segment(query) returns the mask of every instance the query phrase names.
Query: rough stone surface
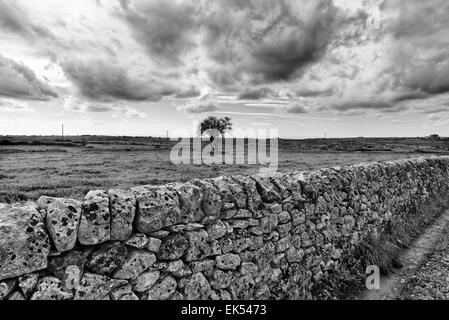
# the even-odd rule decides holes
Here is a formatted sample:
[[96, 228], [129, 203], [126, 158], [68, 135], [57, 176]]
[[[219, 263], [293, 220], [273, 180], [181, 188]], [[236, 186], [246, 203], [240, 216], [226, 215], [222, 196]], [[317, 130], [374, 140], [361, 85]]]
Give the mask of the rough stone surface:
[[100, 300], [110, 293], [116, 283], [106, 276], [95, 274], [89, 273], [85, 273], [81, 279], [80, 284], [76, 291], [75, 296], [75, 300]]
[[38, 283], [39, 275], [38, 273], [31, 273], [19, 277], [18, 281], [18, 285], [22, 292], [25, 297], [29, 297], [32, 292]]
[[207, 243], [208, 237], [208, 233], [204, 230], [195, 231], [187, 232], [186, 235], [189, 243], [189, 247], [186, 252], [185, 259], [187, 261], [195, 261], [203, 259], [211, 255], [212, 251], [209, 244]]
[[134, 279], [140, 274], [146, 270], [154, 264], [157, 260], [155, 255], [145, 250], [132, 250], [128, 255], [128, 256], [122, 265], [114, 274], [114, 278], [119, 279]]
[[14, 279], [9, 279], [11, 280], [7, 280], [0, 282], [0, 300], [2, 300], [6, 298], [14, 289], [17, 283], [18, 282]]
[[182, 217], [178, 195], [175, 190], [167, 187], [158, 187], [150, 186], [148, 187], [144, 187], [134, 188], [133, 191], [136, 197], [138, 209], [135, 221], [135, 225], [138, 231], [147, 234], [157, 231], [165, 227], [173, 226], [182, 222]]
[[131, 234], [133, 230], [133, 223], [135, 215], [136, 200], [132, 192], [124, 190], [112, 189], [114, 190], [110, 190], [108, 194], [110, 203], [111, 223], [111, 240], [120, 240], [124, 241], [128, 239]]
[[175, 279], [171, 276], [167, 276], [160, 281], [151, 288], [148, 292], [147, 299], [150, 300], [166, 300], [170, 298], [174, 293], [176, 291], [177, 283]]
[[101, 246], [97, 251], [93, 252], [88, 261], [87, 266], [90, 270], [97, 274], [110, 276], [121, 266], [122, 266], [126, 259], [128, 251], [126, 246], [122, 243], [118, 242], [111, 242]]
[[211, 288], [205, 276], [201, 273], [196, 273], [191, 276], [186, 285], [184, 289], [186, 296], [188, 300], [205, 300], [209, 298], [211, 292]]
[[241, 261], [240, 256], [236, 254], [229, 253], [221, 256], [217, 256], [216, 259], [217, 267], [223, 270], [233, 270], [237, 268], [240, 265]]
[[6, 279], [47, 268], [47, 260], [50, 250], [50, 245], [43, 221], [41, 216], [34, 206], [29, 204], [25, 205], [12, 205], [0, 204], [0, 280]]
[[141, 233], [138, 233], [133, 235], [125, 242], [127, 246], [133, 247], [138, 249], [142, 249], [146, 247], [148, 243], [148, 239], [146, 235]]
[[158, 253], [160, 249], [162, 241], [160, 239], [149, 237], [148, 239], [147, 246], [147, 250], [154, 253]]
[[160, 271], [158, 270], [150, 270], [152, 271], [148, 271], [141, 274], [135, 279], [130, 282], [133, 284], [133, 289], [137, 292], [144, 292], [152, 288], [155, 283], [157, 282], [160, 276]]
[[189, 247], [189, 243], [187, 239], [183, 236], [179, 234], [175, 234], [167, 237], [163, 239], [159, 249], [157, 257], [161, 260], [176, 260], [182, 257], [184, 253], [187, 249]]
[[71, 199], [56, 199], [47, 206], [47, 212], [45, 220], [46, 224], [46, 228], [55, 247], [58, 251], [63, 252], [73, 249], [76, 243], [78, 230], [81, 214], [81, 202]]
[[94, 191], [90, 191], [86, 196], [82, 205], [82, 213], [78, 235], [79, 242], [84, 245], [93, 245], [106, 242], [110, 240], [110, 232], [111, 216], [109, 210], [109, 198], [107, 192], [103, 190], [96, 190]]
[[70, 290], [63, 288], [61, 282], [58, 278], [54, 277], [43, 277], [38, 281], [37, 287], [35, 291], [31, 297], [31, 300], [69, 300], [73, 298], [73, 294]]

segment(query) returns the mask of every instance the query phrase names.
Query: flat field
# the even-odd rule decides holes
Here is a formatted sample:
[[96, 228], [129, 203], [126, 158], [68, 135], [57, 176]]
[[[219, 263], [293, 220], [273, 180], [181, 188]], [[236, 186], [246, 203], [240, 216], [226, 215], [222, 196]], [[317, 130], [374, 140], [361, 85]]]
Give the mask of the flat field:
[[[148, 184], [158, 185], [176, 181], [186, 181], [196, 178], [206, 178], [224, 175], [259, 173], [259, 165], [237, 164], [195, 165], [191, 164], [175, 165], [170, 160], [170, 150], [175, 143], [161, 138], [135, 137], [112, 137], [98, 136], [66, 137], [63, 141], [57, 137], [27, 136], [0, 136], [0, 202], [35, 200], [43, 195], [81, 199], [91, 189], [125, 188]], [[435, 141], [417, 138], [350, 138], [338, 139], [279, 140], [278, 154], [279, 160], [279, 171], [306, 170], [365, 162], [384, 161], [434, 155], [449, 155], [449, 145], [447, 139]]]

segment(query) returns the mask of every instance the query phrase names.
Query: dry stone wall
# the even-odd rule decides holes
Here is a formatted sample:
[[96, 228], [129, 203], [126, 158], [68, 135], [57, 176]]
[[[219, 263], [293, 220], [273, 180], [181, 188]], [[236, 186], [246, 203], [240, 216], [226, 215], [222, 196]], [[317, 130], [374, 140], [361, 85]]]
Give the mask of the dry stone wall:
[[269, 176], [236, 176], [169, 184], [162, 186], [143, 186], [127, 190], [91, 190], [83, 201], [42, 197], [35, 203], [0, 205], [0, 299], [64, 300], [69, 299], [102, 299], [125, 300], [150, 299], [311, 299], [342, 271], [342, 261], [353, 259], [355, 247], [369, 237], [380, 235], [403, 221], [425, 215], [424, 211], [416, 209], [432, 196], [446, 196], [449, 185], [449, 157], [437, 157], [324, 169], [311, 172], [294, 172]]

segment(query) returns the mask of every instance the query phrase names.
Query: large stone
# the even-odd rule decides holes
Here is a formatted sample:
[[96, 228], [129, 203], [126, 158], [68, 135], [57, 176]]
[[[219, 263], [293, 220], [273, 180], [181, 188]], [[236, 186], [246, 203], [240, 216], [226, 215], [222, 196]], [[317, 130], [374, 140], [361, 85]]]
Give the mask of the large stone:
[[217, 220], [217, 221], [209, 225], [207, 229], [208, 236], [208, 240], [211, 241], [216, 240], [221, 238], [227, 234], [227, 229], [225, 225], [221, 220]]
[[123, 264], [114, 274], [114, 278], [119, 279], [125, 279], [127, 280], [136, 278], [143, 272], [153, 265], [156, 261], [156, 256], [152, 253], [145, 250], [134, 250], [129, 253], [128, 256]]
[[27, 299], [23, 296], [23, 294], [18, 291], [16, 291], [12, 293], [8, 298], [8, 300], [13, 301], [23, 301]]
[[282, 200], [282, 198], [268, 177], [264, 177], [256, 175], [251, 177], [256, 183], [258, 193], [259, 193], [261, 197], [264, 202], [269, 203], [278, 202]]
[[132, 233], [133, 229], [133, 223], [135, 215], [136, 207], [136, 200], [132, 192], [124, 190], [113, 189], [109, 191], [110, 212], [111, 216], [111, 240], [119, 240], [123, 241], [127, 240]]
[[74, 289], [78, 287], [81, 277], [84, 271], [84, 267], [86, 262], [86, 259], [82, 253], [78, 251], [71, 251], [60, 256], [56, 257], [50, 259], [48, 266], [48, 270], [56, 277], [62, 281], [62, 286], [67, 289]]
[[80, 284], [76, 291], [74, 300], [100, 300], [110, 293], [112, 289], [118, 285], [122, 284], [121, 282], [113, 280], [106, 276], [89, 273], [85, 273], [81, 279]]
[[126, 246], [120, 242], [113, 242], [102, 245], [97, 251], [92, 253], [86, 266], [95, 273], [103, 275], [111, 276], [120, 266], [122, 266], [126, 259], [128, 251]]
[[47, 231], [51, 238], [57, 251], [64, 252], [73, 249], [76, 244], [78, 230], [81, 214], [81, 202], [71, 199], [56, 199], [48, 205], [47, 210], [46, 219], [45, 217]]
[[186, 236], [189, 242], [189, 247], [186, 252], [185, 257], [185, 261], [194, 261], [201, 260], [211, 255], [212, 251], [210, 246], [207, 242], [208, 238], [208, 233], [204, 230], [198, 230], [196, 231], [186, 232]]
[[184, 253], [187, 249], [189, 245], [188, 239], [179, 234], [174, 234], [164, 238], [161, 244], [157, 255], [159, 260], [176, 260], [182, 257]]
[[128, 246], [139, 249], [143, 249], [147, 246], [148, 242], [148, 239], [146, 235], [142, 233], [138, 233], [133, 235], [124, 243]]
[[202, 273], [196, 273], [191, 276], [186, 285], [184, 289], [186, 295], [188, 300], [205, 300], [209, 298], [211, 292], [211, 288], [207, 280]]
[[8, 279], [10, 280], [7, 280], [0, 282], [0, 300], [2, 300], [6, 298], [15, 288], [17, 283], [17, 280], [13, 279]]
[[45, 196], [41, 196], [37, 201], [37, 208], [38, 210], [42, 210], [46, 211], [49, 205], [58, 199], [59, 198]]
[[183, 221], [177, 192], [171, 188], [165, 187], [146, 186], [132, 189], [137, 199], [137, 206], [138, 208], [135, 221], [135, 225], [138, 231], [146, 234], [150, 234], [163, 228], [179, 224]]
[[158, 270], [153, 270], [142, 273], [135, 279], [131, 281], [131, 282], [133, 286], [133, 290], [137, 292], [143, 292], [147, 291], [153, 287], [153, 286], [158, 280], [160, 276], [160, 271]]
[[175, 292], [177, 287], [177, 281], [171, 276], [167, 276], [160, 281], [151, 288], [148, 292], [147, 299], [150, 300], [166, 300], [170, 298]]
[[50, 244], [41, 215], [32, 204], [20, 205], [12, 205], [0, 204], [0, 280], [6, 279], [47, 268], [47, 260], [50, 250]]
[[38, 283], [39, 275], [38, 273], [31, 273], [19, 277], [18, 285], [24, 295], [24, 296], [28, 298]]
[[109, 198], [107, 192], [103, 190], [96, 190], [94, 191], [90, 191], [86, 196], [82, 206], [82, 213], [78, 235], [79, 242], [84, 245], [93, 245], [106, 242], [110, 240], [110, 226], [111, 222], [109, 208]]
[[204, 180], [200, 180], [196, 179], [197, 180], [193, 180], [193, 184], [201, 188], [203, 194], [202, 205], [202, 209], [206, 216], [218, 217], [220, 213], [223, 206], [223, 203], [217, 189], [213, 185], [213, 184], [209, 182]]
[[58, 278], [49, 276], [39, 279], [39, 280], [35, 290], [31, 297], [31, 300], [69, 300], [73, 298], [73, 293], [69, 290], [63, 287], [61, 282]]
[[173, 189], [178, 193], [182, 217], [188, 222], [200, 222], [205, 215], [201, 207], [201, 203], [203, 196], [201, 188], [190, 183], [184, 183], [182, 184], [174, 184]]
[[226, 270], [235, 270], [240, 265], [241, 261], [240, 256], [236, 254], [229, 253], [219, 256], [217, 256], [216, 259], [217, 266], [219, 269]]
[[254, 281], [250, 275], [245, 275], [247, 276], [237, 277], [233, 277], [230, 283], [229, 289], [231, 293], [233, 301], [234, 300], [248, 300], [253, 297], [254, 287], [255, 284]]

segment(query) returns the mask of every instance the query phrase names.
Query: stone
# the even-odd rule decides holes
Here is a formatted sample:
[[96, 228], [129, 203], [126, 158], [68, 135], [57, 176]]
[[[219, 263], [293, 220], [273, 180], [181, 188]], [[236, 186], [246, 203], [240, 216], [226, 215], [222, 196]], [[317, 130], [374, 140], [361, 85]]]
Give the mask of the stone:
[[285, 252], [286, 250], [290, 248], [291, 244], [291, 237], [289, 236], [283, 238], [278, 241], [276, 247], [276, 251], [277, 253], [281, 252]]
[[132, 289], [132, 285], [128, 282], [126, 281], [114, 287], [110, 292], [110, 296], [112, 300], [121, 300], [121, 297], [128, 294], [133, 294]]
[[236, 212], [238, 213], [232, 218], [237, 219], [248, 219], [253, 217], [251, 211], [244, 209], [240, 209]]
[[304, 256], [304, 252], [302, 249], [290, 248], [287, 252], [287, 256], [286, 254], [287, 260], [291, 263], [297, 263], [301, 262]]
[[238, 219], [230, 221], [230, 226], [234, 229], [245, 229], [249, 227], [249, 222], [250, 221], [241, 219]]
[[29, 274], [23, 275], [19, 277], [18, 281], [18, 285], [22, 292], [24, 296], [28, 298], [38, 283], [39, 275], [38, 273], [31, 273]]
[[185, 257], [185, 261], [189, 262], [190, 261], [196, 261], [201, 260], [211, 255], [212, 251], [209, 244], [207, 243], [208, 237], [208, 233], [204, 230], [200, 230], [196, 231], [186, 232], [186, 237], [189, 243], [189, 247], [186, 251]]
[[261, 218], [260, 221], [260, 227], [263, 233], [269, 233], [273, 232], [276, 228], [278, 224], [278, 219], [277, 215], [273, 214], [271, 214], [269, 215]]
[[216, 259], [217, 266], [219, 269], [226, 270], [235, 270], [240, 265], [241, 261], [240, 256], [236, 254], [229, 253], [219, 256], [217, 256]]
[[8, 300], [13, 301], [22, 301], [26, 300], [26, 299], [23, 294], [18, 291], [16, 291], [12, 293], [8, 298]]
[[150, 234], [161, 229], [179, 224], [183, 222], [178, 195], [176, 191], [166, 186], [159, 187], [155, 186], [147, 186], [132, 189], [136, 197], [138, 210], [136, 214], [135, 225], [138, 231], [146, 234]]
[[240, 269], [240, 273], [243, 275], [253, 275], [257, 273], [258, 269], [257, 265], [251, 262], [242, 262]]
[[215, 269], [213, 273], [212, 279], [210, 283], [211, 286], [216, 290], [225, 289], [229, 287], [230, 282], [232, 278], [233, 277], [231, 272], [225, 272], [221, 270], [217, 269]]
[[109, 190], [108, 194], [110, 206], [111, 222], [111, 240], [117, 240], [124, 241], [128, 239], [132, 233], [133, 229], [133, 222], [135, 217], [136, 207], [136, 200], [132, 192], [126, 190], [112, 189], [114, 190]]
[[85, 273], [81, 279], [80, 284], [75, 293], [74, 300], [100, 300], [111, 292], [115, 285], [120, 284], [119, 282], [115, 282], [107, 276], [89, 273]]
[[285, 211], [281, 212], [278, 216], [278, 222], [281, 224], [285, 224], [287, 223], [291, 220], [291, 216], [289, 212]]
[[46, 211], [49, 205], [58, 199], [59, 198], [45, 196], [41, 196], [37, 201], [37, 208], [38, 210], [42, 210]]
[[146, 248], [151, 252], [155, 253], [156, 254], [158, 253], [161, 246], [162, 241], [160, 239], [149, 237], [148, 240]]
[[114, 274], [114, 279], [126, 279], [124, 280], [134, 279], [143, 272], [153, 265], [156, 261], [156, 256], [152, 253], [145, 250], [134, 250], [129, 253], [124, 263], [118, 269]]
[[148, 242], [147, 236], [146, 235], [141, 233], [138, 233], [133, 235], [124, 243], [128, 246], [133, 247], [139, 249], [143, 249], [147, 246]]
[[223, 222], [221, 220], [217, 220], [217, 221], [209, 225], [207, 229], [208, 237], [208, 241], [211, 241], [219, 239], [223, 237], [227, 234], [227, 229]]
[[70, 290], [76, 288], [79, 284], [80, 279], [84, 271], [84, 268], [87, 261], [83, 253], [79, 251], [70, 251], [64, 254], [50, 259], [48, 265], [48, 271], [54, 276], [58, 278], [61, 282], [64, 288]]
[[0, 300], [2, 300], [6, 298], [15, 288], [17, 283], [17, 280], [15, 279], [11, 279], [7, 280], [0, 282]]
[[81, 214], [81, 202], [71, 199], [56, 199], [48, 205], [46, 217], [45, 219], [47, 231], [57, 251], [64, 252], [73, 249], [76, 244], [78, 230]]
[[191, 182], [201, 189], [203, 194], [202, 203], [202, 209], [206, 216], [211, 216], [218, 217], [221, 211], [223, 204], [222, 200], [219, 194], [217, 189], [214, 187], [212, 183], [202, 180], [195, 179]]
[[130, 293], [127, 293], [121, 296], [118, 300], [127, 301], [136, 301], [140, 299], [132, 292], [128, 292]]
[[246, 275], [246, 276], [232, 278], [229, 288], [233, 300], [248, 300], [253, 297], [253, 295], [254, 281], [250, 275]]
[[30, 204], [22, 205], [14, 205], [0, 204], [0, 280], [7, 279], [47, 268], [47, 260], [50, 250], [50, 242], [41, 216], [34, 206]]
[[194, 273], [190, 278], [185, 286], [184, 291], [188, 300], [205, 300], [209, 298], [211, 292], [211, 288], [207, 280], [202, 273]]
[[31, 300], [70, 300], [73, 298], [73, 294], [70, 290], [63, 288], [61, 281], [55, 277], [48, 276], [40, 279], [39, 280], [35, 290], [30, 299]]
[[163, 239], [159, 250], [157, 254], [158, 260], [176, 260], [182, 257], [189, 246], [189, 242], [185, 237], [180, 234], [175, 234], [167, 237]]
[[172, 273], [175, 273], [184, 268], [184, 264], [182, 260], [174, 260], [176, 261], [172, 261], [168, 262], [167, 266], [165, 271]]
[[147, 299], [150, 300], [167, 300], [175, 293], [177, 286], [177, 281], [171, 276], [167, 276], [161, 280], [151, 288], [148, 292]]
[[232, 300], [232, 296], [231, 295], [228, 291], [224, 290], [222, 290], [216, 291], [212, 290], [210, 296], [211, 300], [216, 300], [214, 301], [221, 300]]
[[110, 242], [103, 245], [96, 251], [92, 253], [90, 257], [86, 266], [90, 270], [97, 274], [111, 276], [119, 267], [123, 265], [126, 259], [128, 252], [127, 247], [121, 242], [116, 241], [114, 242]]
[[89, 192], [85, 197], [82, 207], [82, 213], [79, 227], [78, 236], [79, 242], [84, 245], [94, 245], [106, 242], [110, 240], [110, 226], [111, 222], [109, 208], [109, 198], [107, 192], [103, 190], [95, 190]]
[[257, 190], [261, 197], [263, 201], [267, 203], [280, 202], [282, 199], [275, 187], [271, 182], [269, 178], [256, 175], [251, 177], [256, 183]]
[[193, 184], [188, 182], [188, 183], [179, 184], [175, 184], [173, 188], [177, 192], [179, 196], [179, 200], [181, 211], [182, 216], [188, 221], [185, 222], [200, 222], [204, 218], [205, 214], [202, 209], [201, 205], [203, 194], [201, 188]]
[[160, 271], [158, 270], [153, 270], [142, 273], [135, 279], [131, 280], [131, 284], [133, 285], [133, 290], [137, 292], [143, 292], [147, 291], [153, 287], [153, 286], [158, 280], [160, 276]]
[[215, 260], [208, 259], [206, 260], [196, 262], [192, 262], [190, 265], [191, 269], [193, 273], [197, 273], [201, 272], [206, 273], [212, 273], [213, 270], [216, 263]]

